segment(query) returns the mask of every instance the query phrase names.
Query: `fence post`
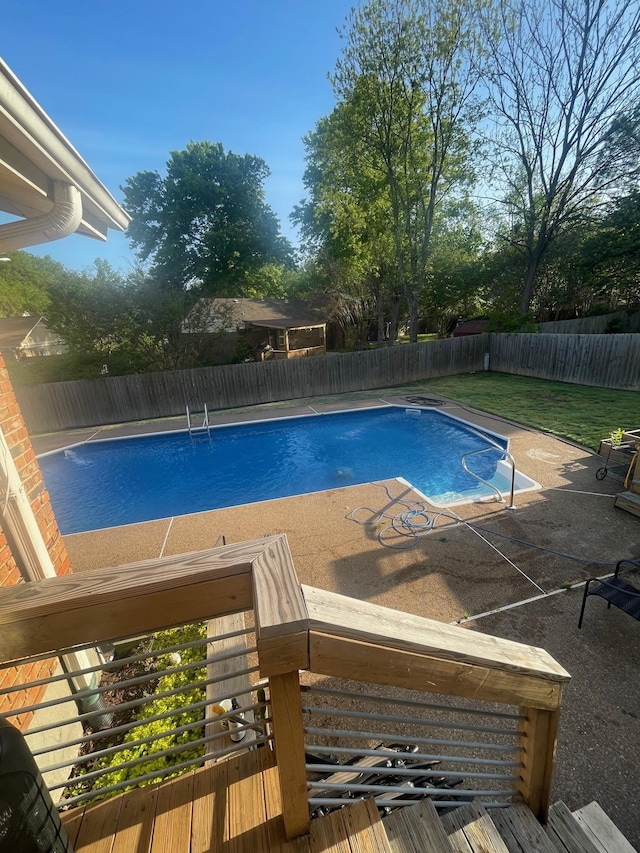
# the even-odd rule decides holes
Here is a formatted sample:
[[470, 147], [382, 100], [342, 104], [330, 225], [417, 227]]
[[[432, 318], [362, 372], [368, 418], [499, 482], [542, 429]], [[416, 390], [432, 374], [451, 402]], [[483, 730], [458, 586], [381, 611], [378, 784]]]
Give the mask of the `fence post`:
[[310, 823], [308, 802], [301, 697], [298, 671], [270, 676], [271, 713], [274, 732], [275, 750], [279, 775], [283, 818], [287, 838], [291, 839], [309, 833]]
[[521, 781], [518, 787], [523, 800], [542, 823], [547, 821], [556, 748], [560, 709], [546, 710], [529, 707], [521, 707], [520, 712], [524, 718], [519, 725], [518, 738], [518, 746], [523, 749], [522, 758], [523, 764]]

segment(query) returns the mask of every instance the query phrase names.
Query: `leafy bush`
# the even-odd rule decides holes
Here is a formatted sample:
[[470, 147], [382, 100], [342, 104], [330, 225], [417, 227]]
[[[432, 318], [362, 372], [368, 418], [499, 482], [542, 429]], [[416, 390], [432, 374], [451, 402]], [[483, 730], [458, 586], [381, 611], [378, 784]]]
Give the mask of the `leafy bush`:
[[[114, 769], [97, 780], [95, 785], [102, 788], [130, 780], [132, 784], [124, 789], [137, 788], [136, 778], [155, 771], [159, 772], [204, 754], [204, 745], [193, 746], [189, 743], [204, 737], [204, 724], [176, 735], [172, 730], [188, 724], [204, 721], [204, 708], [180, 712], [181, 707], [205, 700], [205, 687], [196, 685], [206, 678], [205, 666], [162, 676], [156, 681], [154, 695], [180, 689], [176, 695], [157, 699], [153, 698], [135, 709], [131, 719], [140, 723], [126, 733], [121, 742], [126, 748], [80, 767], [73, 787], [66, 790], [71, 795], [87, 789], [82, 782], [82, 774], [92, 771]], [[205, 626], [197, 624], [160, 632], [154, 637], [151, 650], [157, 650], [207, 637]], [[206, 657], [206, 645], [202, 644], [180, 651], [181, 665], [196, 662]], [[158, 671], [176, 666], [170, 655], [164, 654], [156, 659], [154, 669]], [[118, 769], [120, 764], [147, 757], [149, 759], [131, 767]], [[156, 756], [157, 752], [181, 746], [185, 747], [167, 756]], [[148, 737], [155, 737], [152, 741], [127, 748], [126, 744]], [[158, 715], [173, 711], [177, 712], [166, 719], [145, 721]], [[163, 779], [173, 778], [185, 770], [161, 775]], [[157, 778], [141, 782], [139, 786], [152, 784]], [[139, 689], [149, 689], [149, 682], [145, 682]]]

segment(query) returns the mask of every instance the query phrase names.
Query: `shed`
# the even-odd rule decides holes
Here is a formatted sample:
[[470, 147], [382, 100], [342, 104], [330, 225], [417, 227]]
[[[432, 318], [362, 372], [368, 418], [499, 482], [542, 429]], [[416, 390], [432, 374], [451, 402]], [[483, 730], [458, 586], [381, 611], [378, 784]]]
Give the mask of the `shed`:
[[491, 321], [485, 318], [486, 319], [480, 319], [463, 321], [457, 324], [453, 331], [452, 336], [455, 337], [467, 336], [481, 334], [485, 332]]
[[[206, 314], [206, 331], [216, 335], [227, 329], [232, 336], [242, 334], [258, 360], [277, 359], [286, 359], [326, 354], [326, 344], [328, 313], [326, 308], [316, 303], [295, 299], [215, 298], [208, 300], [210, 309]], [[185, 334], [194, 331], [196, 324], [186, 321], [184, 328]], [[203, 315], [201, 304], [192, 312], [193, 316]]]

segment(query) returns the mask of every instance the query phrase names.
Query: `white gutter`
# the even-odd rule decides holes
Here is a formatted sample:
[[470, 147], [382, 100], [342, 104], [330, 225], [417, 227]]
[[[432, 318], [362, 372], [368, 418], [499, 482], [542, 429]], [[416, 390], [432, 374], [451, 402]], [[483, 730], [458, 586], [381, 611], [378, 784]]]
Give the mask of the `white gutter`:
[[[0, 127], [4, 138], [51, 179], [73, 184], [80, 190], [84, 199], [85, 215], [97, 217], [106, 227], [124, 231], [130, 222], [130, 218], [96, 176], [78, 152], [1, 58], [0, 60]], [[90, 227], [93, 236], [99, 236]]]
[[49, 213], [0, 225], [0, 252], [7, 252], [57, 240], [74, 233], [78, 228], [82, 220], [82, 199], [79, 190], [73, 185], [54, 182], [53, 189], [54, 206]]

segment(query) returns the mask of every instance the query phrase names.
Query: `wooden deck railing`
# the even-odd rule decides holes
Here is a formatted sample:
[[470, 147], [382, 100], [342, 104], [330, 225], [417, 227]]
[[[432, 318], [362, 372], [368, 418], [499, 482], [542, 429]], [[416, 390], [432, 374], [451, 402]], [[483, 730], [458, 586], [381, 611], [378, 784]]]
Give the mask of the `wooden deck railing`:
[[541, 819], [548, 808], [562, 690], [570, 676], [545, 651], [308, 587], [299, 586], [285, 535], [195, 553], [45, 580], [0, 590], [0, 659], [5, 661], [58, 650], [82, 643], [101, 643], [129, 634], [146, 632], [250, 609], [255, 611], [255, 629], [261, 675], [269, 678], [275, 749], [281, 783], [284, 822], [288, 838], [307, 833], [309, 824], [299, 669], [318, 674], [518, 706], [523, 719], [518, 739], [524, 759], [518, 794]]

